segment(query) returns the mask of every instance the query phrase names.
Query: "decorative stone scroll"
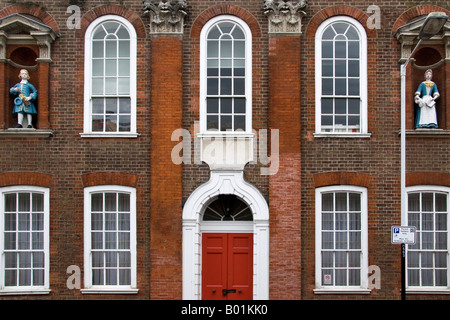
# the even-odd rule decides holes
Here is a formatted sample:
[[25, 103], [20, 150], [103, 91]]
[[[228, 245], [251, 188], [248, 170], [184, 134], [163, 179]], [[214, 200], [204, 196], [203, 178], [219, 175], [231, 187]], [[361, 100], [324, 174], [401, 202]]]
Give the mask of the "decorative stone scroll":
[[307, 0], [295, 1], [285, 1], [269, 0], [265, 0], [264, 5], [264, 14], [268, 17], [269, 21], [269, 33], [278, 33], [297, 34], [301, 34], [302, 26], [302, 17], [306, 14], [303, 10], [307, 8]]
[[170, 0], [166, 1], [150, 0], [143, 0], [143, 9], [145, 14], [149, 14], [151, 20], [149, 25], [151, 34], [183, 34], [184, 19], [187, 14], [186, 9], [187, 5], [185, 0]]

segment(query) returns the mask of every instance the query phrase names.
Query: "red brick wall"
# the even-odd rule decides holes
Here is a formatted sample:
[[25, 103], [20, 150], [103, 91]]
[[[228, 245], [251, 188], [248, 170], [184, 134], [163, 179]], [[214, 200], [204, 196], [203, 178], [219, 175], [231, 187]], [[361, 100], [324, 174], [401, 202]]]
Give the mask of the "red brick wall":
[[277, 173], [269, 177], [270, 244], [270, 299], [301, 299], [301, 269], [297, 267], [301, 265], [301, 181], [300, 118], [301, 95], [300, 73], [301, 63], [300, 54], [300, 39], [298, 35], [290, 36], [272, 35], [269, 42], [270, 101], [269, 106], [270, 130], [279, 130], [279, 168]]
[[[206, 165], [173, 166], [169, 155], [175, 143], [170, 140], [173, 129], [186, 128], [193, 134], [195, 122], [199, 120], [199, 37], [201, 28], [207, 20], [220, 13], [234, 14], [245, 20], [251, 28], [253, 37], [253, 126], [256, 130], [270, 128], [280, 130], [280, 165], [277, 175], [270, 177], [260, 175], [261, 164], [250, 164], [245, 169], [245, 178], [268, 197], [270, 208], [270, 299], [400, 299], [400, 248], [390, 244], [390, 227], [400, 222], [400, 141], [398, 133], [400, 126], [400, 81], [399, 68], [400, 46], [391, 33], [412, 19], [429, 12], [448, 7], [448, 0], [436, 0], [433, 5], [416, 5], [410, 1], [403, 2], [354, 0], [326, 2], [310, 1], [303, 22], [303, 34], [298, 37], [269, 36], [267, 19], [262, 9], [263, 1], [225, 0], [214, 1], [190, 0], [183, 36], [152, 36], [148, 34], [149, 18], [142, 13], [142, 1], [125, 1], [126, 6], [109, 5], [103, 0], [78, 1], [82, 14], [81, 29], [71, 30], [66, 27], [67, 1], [43, 0], [39, 5], [11, 5], [4, 0], [0, 5], [0, 18], [16, 12], [35, 16], [61, 34], [52, 47], [52, 62], [49, 67], [49, 115], [49, 127], [55, 131], [52, 138], [0, 138], [0, 186], [19, 184], [42, 185], [50, 188], [51, 214], [50, 237], [51, 293], [38, 298], [49, 299], [69, 298], [74, 299], [181, 299], [181, 203], [203, 182], [209, 179], [209, 170]], [[377, 4], [381, 10], [381, 29], [368, 29], [368, 127], [372, 137], [363, 139], [315, 138], [315, 76], [314, 35], [321, 22], [334, 15], [350, 15], [366, 26], [368, 5]], [[83, 130], [84, 52], [84, 31], [95, 18], [108, 13], [118, 14], [130, 20], [138, 34], [137, 67], [137, 130], [141, 135], [135, 139], [83, 139], [79, 135]], [[138, 295], [83, 295], [78, 291], [66, 288], [67, 266], [78, 265], [83, 271], [83, 187], [106, 183], [133, 185], [137, 191], [137, 280], [139, 291]], [[381, 289], [372, 291], [371, 295], [315, 295], [315, 187], [331, 184], [353, 184], [367, 187], [369, 203], [369, 265], [378, 265], [381, 270]], [[450, 155], [448, 137], [438, 138], [407, 137], [407, 185], [426, 184], [449, 185]], [[450, 87], [450, 64], [446, 61], [445, 68], [444, 91]], [[443, 298], [439, 296], [413, 295], [407, 298]], [[0, 87], [0, 98], [8, 98], [8, 92]], [[0, 75], [7, 73], [0, 62]], [[7, 116], [0, 113], [0, 126]], [[450, 106], [450, 94], [445, 99]]]
[[182, 189], [181, 166], [174, 164], [171, 159], [172, 146], [170, 142], [172, 131], [181, 128], [182, 110], [182, 80], [181, 76], [182, 60], [182, 44], [181, 37], [172, 35], [166, 36], [161, 35], [152, 37], [151, 57], [152, 73], [152, 115], [151, 128], [152, 132], [151, 175], [151, 212], [152, 216], [150, 252], [151, 270], [150, 298], [155, 299], [181, 299], [181, 277], [182, 273], [181, 262], [181, 219]]

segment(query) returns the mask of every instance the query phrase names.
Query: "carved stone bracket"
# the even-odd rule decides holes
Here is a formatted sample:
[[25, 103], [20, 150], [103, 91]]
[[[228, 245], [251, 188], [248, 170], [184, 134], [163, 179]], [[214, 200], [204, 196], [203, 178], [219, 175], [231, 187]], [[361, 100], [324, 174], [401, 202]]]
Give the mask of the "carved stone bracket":
[[185, 0], [170, 0], [166, 1], [150, 0], [143, 0], [143, 7], [144, 13], [150, 15], [150, 34], [183, 34], [184, 19], [187, 14], [186, 9], [187, 5]]
[[296, 1], [287, 1], [269, 0], [265, 0], [264, 5], [264, 14], [268, 17], [269, 21], [269, 33], [280, 33], [297, 34], [301, 34], [302, 30], [302, 19], [305, 14], [304, 9], [306, 9], [308, 4], [306, 0]]

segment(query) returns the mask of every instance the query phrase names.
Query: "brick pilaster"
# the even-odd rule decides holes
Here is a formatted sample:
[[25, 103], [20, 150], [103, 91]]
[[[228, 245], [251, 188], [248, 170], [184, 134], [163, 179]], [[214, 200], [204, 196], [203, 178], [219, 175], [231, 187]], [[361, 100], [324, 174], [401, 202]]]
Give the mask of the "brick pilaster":
[[283, 35], [279, 34], [270, 36], [269, 49], [270, 95], [269, 116], [271, 130], [279, 129], [279, 169], [277, 173], [269, 177], [270, 242], [270, 299], [300, 299], [301, 291], [301, 171], [300, 128], [300, 39], [299, 35]]
[[152, 77], [151, 102], [150, 106], [152, 119], [151, 124], [151, 188], [150, 195], [151, 201], [150, 268], [151, 272], [150, 299], [181, 299], [182, 287], [182, 275], [181, 246], [182, 233], [181, 228], [182, 204], [182, 167], [172, 162], [171, 153], [173, 146], [171, 139], [172, 132], [182, 127], [182, 38], [178, 35], [155, 35], [152, 39], [151, 57]]

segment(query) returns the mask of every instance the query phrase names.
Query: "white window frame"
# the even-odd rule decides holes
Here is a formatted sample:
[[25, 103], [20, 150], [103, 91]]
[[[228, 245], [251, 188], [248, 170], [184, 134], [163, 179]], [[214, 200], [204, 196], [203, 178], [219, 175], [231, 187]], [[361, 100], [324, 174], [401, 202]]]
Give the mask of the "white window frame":
[[[368, 209], [367, 188], [358, 186], [340, 185], [332, 186], [316, 188], [315, 194], [316, 218], [316, 227], [315, 244], [316, 248], [315, 257], [315, 277], [316, 287], [313, 292], [316, 294], [369, 294], [370, 292], [368, 285]], [[321, 274], [322, 276], [321, 265], [322, 231], [322, 194], [332, 192], [344, 192], [357, 193], [361, 195], [361, 269], [361, 281], [359, 286], [322, 286]]]
[[[48, 188], [32, 186], [22, 185], [20, 186], [15, 186], [0, 188], [0, 210], [1, 214], [0, 221], [0, 228], [1, 232], [0, 241], [0, 248], [1, 252], [0, 261], [0, 295], [46, 294], [50, 293], [49, 275], [50, 265], [49, 235], [50, 193]], [[22, 193], [20, 192], [31, 193], [39, 193], [44, 195], [44, 218], [43, 222], [44, 242], [44, 284], [41, 286], [25, 286], [5, 287], [4, 282], [5, 268], [4, 253], [4, 210], [5, 206], [4, 199], [4, 195], [8, 193]]]
[[[367, 80], [368, 76], [367, 71], [367, 35], [363, 26], [356, 19], [346, 16], [335, 16], [337, 17], [332, 17], [323, 22], [318, 28], [315, 35], [315, 104], [316, 102], [315, 112], [316, 124], [314, 137], [327, 137], [331, 136], [340, 137], [346, 137], [367, 138], [371, 136], [368, 132], [368, 113]], [[361, 102], [360, 106], [360, 132], [323, 132], [321, 122], [321, 110], [322, 88], [322, 35], [326, 28], [331, 24], [340, 21], [351, 24], [356, 28], [360, 36], [360, 98]]]
[[[406, 221], [407, 225], [409, 214], [409, 194], [421, 192], [426, 193], [443, 193], [447, 195], [447, 287], [441, 286], [410, 286], [408, 283], [408, 262], [406, 262], [405, 270], [406, 278], [406, 289], [407, 293], [418, 293], [422, 294], [426, 293], [431, 294], [450, 294], [450, 189], [449, 187], [426, 185], [422, 185], [418, 186], [412, 186], [406, 188], [406, 194], [407, 204], [406, 217], [402, 217], [402, 221]], [[408, 254], [410, 245], [406, 245], [406, 261], [408, 261]], [[416, 240], [421, 238], [416, 233]], [[417, 230], [416, 232], [421, 234], [421, 230]], [[429, 251], [436, 251], [434, 249]], [[435, 211], [432, 212], [435, 214]]]
[[[134, 294], [138, 293], [136, 276], [137, 270], [136, 262], [137, 258], [136, 245], [136, 188], [114, 185], [103, 185], [101, 186], [86, 187], [84, 190], [84, 268], [84, 283], [85, 287], [80, 290], [83, 294]], [[108, 193], [106, 192], [123, 193], [130, 194], [130, 242], [131, 264], [131, 285], [92, 285], [91, 244], [91, 195], [95, 193]]]
[[[221, 15], [211, 19], [203, 26], [200, 37], [200, 136], [244, 136], [253, 137], [252, 130], [252, 34], [250, 29], [246, 23], [241, 19], [235, 16], [227, 15]], [[245, 78], [245, 91], [246, 105], [245, 122], [246, 126], [245, 131], [240, 130], [236, 131], [217, 131], [207, 130], [206, 112], [207, 82], [207, 36], [211, 28], [216, 24], [223, 21], [230, 21], [239, 25], [242, 29], [245, 35], [245, 67], [246, 71]]]
[[[80, 134], [82, 137], [89, 138], [103, 138], [107, 137], [116, 138], [134, 138], [138, 137], [136, 121], [136, 110], [137, 106], [136, 97], [136, 81], [137, 65], [136, 61], [137, 57], [137, 37], [135, 29], [131, 23], [126, 19], [120, 16], [112, 15], [105, 15], [92, 22], [87, 29], [85, 35], [85, 49], [84, 84], [84, 132]], [[130, 36], [130, 76], [131, 120], [130, 132], [92, 132], [92, 121], [91, 119], [92, 109], [92, 40], [93, 34], [96, 28], [107, 21], [113, 21], [121, 24], [127, 28]]]

